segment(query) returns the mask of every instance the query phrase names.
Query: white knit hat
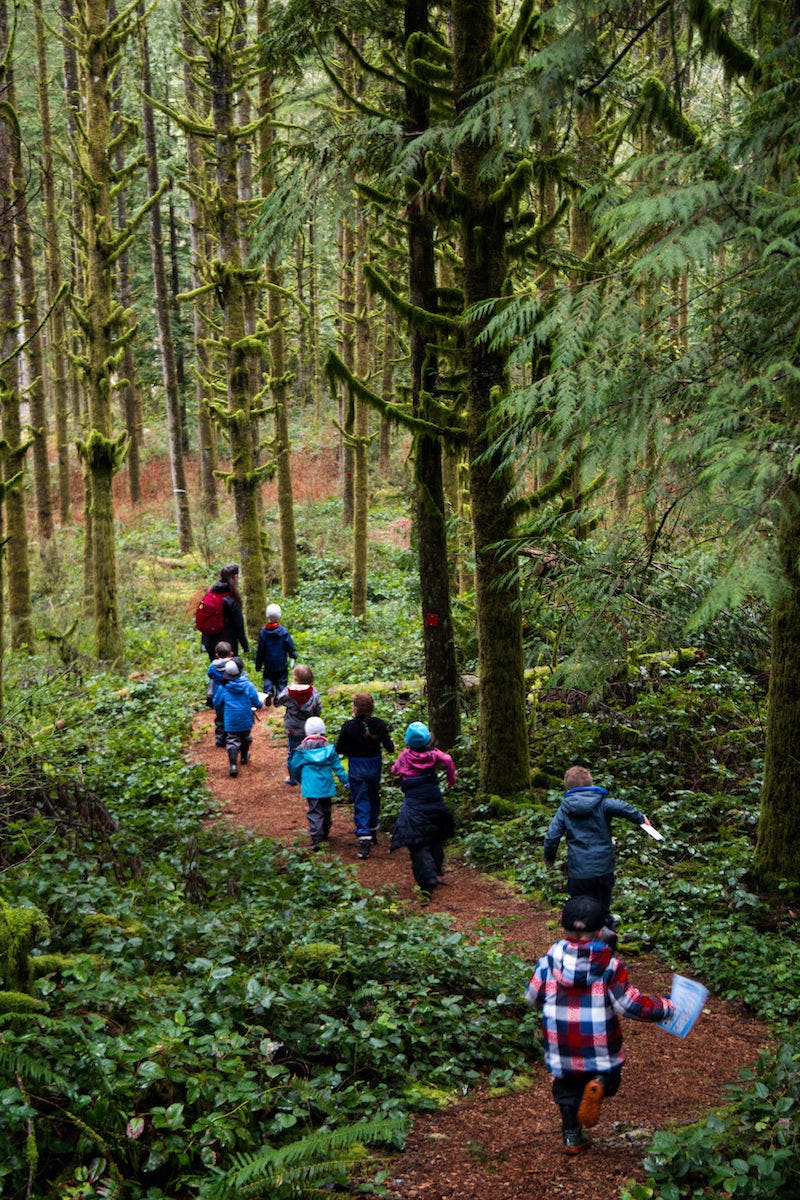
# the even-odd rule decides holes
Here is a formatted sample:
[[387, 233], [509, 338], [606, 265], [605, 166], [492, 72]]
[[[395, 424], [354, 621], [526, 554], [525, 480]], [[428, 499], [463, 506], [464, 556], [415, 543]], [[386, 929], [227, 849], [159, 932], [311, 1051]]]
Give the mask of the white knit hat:
[[306, 720], [304, 728], [306, 736], [315, 736], [324, 735], [326, 731], [326, 727], [324, 722], [320, 717], [312, 716]]
[[274, 603], [267, 604], [266, 613], [266, 619], [269, 621], [279, 621], [281, 617], [281, 610], [280, 606]]

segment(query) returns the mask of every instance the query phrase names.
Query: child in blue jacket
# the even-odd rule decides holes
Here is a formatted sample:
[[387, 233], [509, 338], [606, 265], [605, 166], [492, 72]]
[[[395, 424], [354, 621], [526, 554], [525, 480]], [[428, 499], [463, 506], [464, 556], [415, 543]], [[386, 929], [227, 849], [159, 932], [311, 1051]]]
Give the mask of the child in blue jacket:
[[252, 739], [251, 732], [254, 722], [253, 709], [260, 709], [263, 704], [256, 689], [235, 660], [231, 657], [222, 668], [226, 680], [215, 688], [213, 699], [214, 707], [222, 706], [227, 751], [229, 762], [229, 775], [234, 778], [238, 775], [240, 754], [242, 766], [249, 762]]
[[[214, 658], [207, 670], [207, 689], [206, 702], [208, 707], [214, 708], [215, 716], [215, 746], [220, 747], [225, 747], [224, 711], [222, 705], [214, 707], [214, 694], [218, 686], [225, 683], [227, 678], [224, 673], [224, 668], [227, 662], [234, 658], [230, 643], [223, 641], [219, 641], [214, 648]], [[235, 658], [241, 670], [244, 664], [240, 658]]]
[[320, 848], [322, 842], [328, 840], [332, 822], [332, 799], [336, 791], [334, 775], [338, 777], [345, 788], [349, 789], [347, 776], [337, 753], [326, 737], [326, 727], [321, 718], [314, 716], [305, 721], [305, 737], [294, 751], [291, 761], [291, 772], [300, 779], [301, 793], [307, 804], [307, 817], [312, 846], [315, 850]]
[[605, 916], [604, 929], [610, 944], [614, 945], [614, 926], [610, 911], [612, 892], [615, 880], [615, 854], [611, 831], [613, 817], [621, 817], [637, 825], [649, 825], [648, 818], [639, 810], [626, 802], [610, 797], [606, 789], [594, 785], [591, 773], [585, 767], [574, 765], [567, 770], [564, 778], [565, 796], [551, 822], [544, 839], [544, 859], [549, 866], [554, 863], [562, 835], [567, 837], [567, 888], [569, 897], [590, 896], [603, 906]]
[[294, 665], [297, 655], [293, 640], [287, 627], [280, 622], [281, 610], [279, 605], [270, 602], [266, 609], [266, 622], [259, 632], [255, 661], [256, 670], [262, 671], [263, 689], [266, 694], [265, 704], [270, 705], [275, 694], [287, 686], [289, 662]]

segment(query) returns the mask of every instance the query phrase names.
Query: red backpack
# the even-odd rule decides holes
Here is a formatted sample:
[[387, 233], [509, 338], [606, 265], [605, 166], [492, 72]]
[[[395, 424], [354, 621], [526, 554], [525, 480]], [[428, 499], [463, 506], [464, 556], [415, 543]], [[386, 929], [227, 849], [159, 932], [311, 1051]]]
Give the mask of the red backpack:
[[195, 628], [203, 634], [217, 634], [221, 632], [225, 623], [223, 608], [223, 603], [229, 592], [217, 592], [212, 589], [205, 594], [197, 606], [195, 614]]

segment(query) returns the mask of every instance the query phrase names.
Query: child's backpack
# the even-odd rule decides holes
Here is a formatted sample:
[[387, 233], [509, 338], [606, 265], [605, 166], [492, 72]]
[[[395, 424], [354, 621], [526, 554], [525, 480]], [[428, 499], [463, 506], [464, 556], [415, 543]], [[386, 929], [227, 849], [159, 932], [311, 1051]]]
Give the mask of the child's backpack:
[[203, 634], [217, 634], [221, 632], [225, 624], [223, 608], [223, 603], [227, 593], [223, 592], [215, 592], [212, 588], [203, 597], [197, 606], [195, 613], [195, 628]]

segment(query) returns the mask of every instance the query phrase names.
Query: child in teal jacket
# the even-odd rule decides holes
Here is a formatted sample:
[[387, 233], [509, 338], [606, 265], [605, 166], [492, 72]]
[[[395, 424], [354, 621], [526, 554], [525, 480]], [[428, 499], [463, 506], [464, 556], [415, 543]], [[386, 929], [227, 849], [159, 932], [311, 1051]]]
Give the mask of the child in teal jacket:
[[312, 716], [305, 723], [305, 737], [294, 751], [291, 761], [291, 773], [300, 780], [301, 793], [307, 804], [307, 817], [312, 847], [319, 850], [322, 842], [328, 840], [332, 821], [332, 799], [336, 792], [334, 775], [339, 778], [345, 788], [349, 790], [348, 779], [337, 753], [326, 737], [326, 726], [320, 717]]

